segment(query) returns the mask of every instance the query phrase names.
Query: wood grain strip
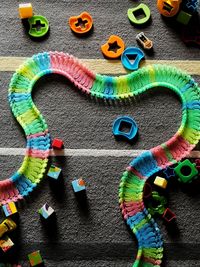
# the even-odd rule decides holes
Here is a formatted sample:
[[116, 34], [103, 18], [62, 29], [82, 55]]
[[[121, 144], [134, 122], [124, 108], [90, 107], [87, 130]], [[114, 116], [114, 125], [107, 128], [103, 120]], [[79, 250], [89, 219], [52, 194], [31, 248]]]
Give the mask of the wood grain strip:
[[[84, 157], [131, 157], [131, 158], [139, 156], [139, 155], [148, 150], [139, 150], [141, 149], [133, 150], [127, 150], [107, 149], [72, 149], [52, 150], [51, 148], [50, 152], [50, 156], [57, 156]], [[26, 152], [26, 148], [14, 148], [2, 147], [4, 148], [0, 148], [0, 156], [24, 156]], [[191, 158], [200, 158], [200, 151], [196, 150], [197, 151], [191, 151], [188, 157]]]
[[[81, 60], [88, 68], [96, 73], [107, 74], [123, 74], [127, 73], [127, 72], [123, 67], [120, 61], [121, 60], [115, 60], [95, 59], [81, 59]], [[150, 64], [165, 64], [177, 67], [178, 68], [183, 70], [192, 75], [200, 75], [200, 60], [147, 60], [141, 62], [141, 66], [146, 66]], [[0, 57], [0, 71], [15, 71], [26, 59], [25, 57]]]

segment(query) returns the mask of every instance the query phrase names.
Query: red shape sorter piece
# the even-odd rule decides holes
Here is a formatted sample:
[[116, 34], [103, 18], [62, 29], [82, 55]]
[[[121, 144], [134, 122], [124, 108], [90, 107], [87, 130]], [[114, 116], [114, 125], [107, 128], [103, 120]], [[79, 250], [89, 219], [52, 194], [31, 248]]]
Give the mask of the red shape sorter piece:
[[165, 219], [165, 222], [166, 220], [169, 224], [172, 220], [173, 222], [176, 218], [176, 216], [168, 207], [164, 212], [162, 217]]
[[52, 147], [55, 149], [62, 149], [64, 146], [64, 142], [60, 139], [55, 138], [52, 143]]

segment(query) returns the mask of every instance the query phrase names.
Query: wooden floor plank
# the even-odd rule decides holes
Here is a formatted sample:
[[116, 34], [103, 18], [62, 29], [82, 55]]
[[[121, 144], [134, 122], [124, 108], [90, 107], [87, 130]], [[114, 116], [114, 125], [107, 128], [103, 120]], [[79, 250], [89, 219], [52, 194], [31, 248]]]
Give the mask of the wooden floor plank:
[[[123, 68], [123, 67], [120, 61], [121, 60], [117, 60], [93, 59], [81, 59], [81, 60], [88, 68], [96, 73], [107, 74], [124, 74], [128, 72]], [[200, 75], [200, 60], [150, 60], [146, 60], [141, 62], [141, 67], [146, 66], [150, 64], [165, 64], [177, 67], [178, 68], [183, 70], [192, 75]], [[0, 71], [15, 71], [18, 66], [22, 64], [27, 59], [24, 57], [0, 57]]]

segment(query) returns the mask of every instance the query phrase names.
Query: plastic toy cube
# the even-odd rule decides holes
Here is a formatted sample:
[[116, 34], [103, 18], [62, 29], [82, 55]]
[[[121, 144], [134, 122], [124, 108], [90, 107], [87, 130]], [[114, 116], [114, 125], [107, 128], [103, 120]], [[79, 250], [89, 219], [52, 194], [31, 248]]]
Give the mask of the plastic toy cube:
[[53, 178], [54, 180], [58, 180], [60, 176], [62, 170], [56, 166], [52, 165], [51, 165], [49, 170], [47, 174], [47, 175], [49, 178]]
[[30, 264], [31, 266], [35, 266], [39, 265], [43, 263], [43, 260], [40, 254], [40, 253], [39, 249], [38, 251], [36, 251], [28, 255], [28, 260], [29, 258]]
[[55, 213], [54, 209], [51, 207], [46, 203], [41, 207], [43, 208], [39, 209], [39, 213], [44, 219], [48, 219], [51, 215]]
[[192, 16], [192, 15], [182, 10], [181, 10], [178, 15], [176, 19], [178, 22], [184, 25], [188, 25], [189, 22]]
[[2, 206], [3, 211], [6, 217], [8, 217], [12, 215], [17, 213], [18, 212], [16, 206], [14, 202], [10, 202]]
[[64, 142], [60, 139], [55, 138], [52, 143], [52, 147], [55, 149], [62, 149], [64, 146]]
[[176, 216], [168, 207], [164, 212], [162, 217], [166, 220], [164, 221], [167, 221], [169, 223], [175, 220], [176, 218]]
[[5, 219], [0, 225], [0, 239], [5, 233], [13, 231], [17, 228], [17, 226], [14, 221], [9, 218], [7, 219]]
[[187, 159], [182, 162], [179, 163], [178, 166], [174, 169], [175, 173], [178, 177], [178, 179], [179, 181], [184, 183], [191, 182], [194, 177], [198, 175], [198, 171], [195, 164], [190, 161], [190, 160]]
[[168, 183], [166, 179], [161, 177], [157, 176], [155, 180], [154, 179], [154, 184], [164, 189], [167, 187], [167, 183]]
[[30, 3], [23, 3], [19, 4], [19, 15], [21, 19], [25, 19], [30, 18], [33, 16], [33, 11], [32, 4]]
[[72, 181], [72, 186], [75, 193], [76, 193], [86, 190], [85, 183], [85, 182], [82, 178], [80, 179], [79, 179]]
[[4, 238], [0, 240], [0, 246], [3, 252], [6, 252], [11, 249], [14, 245], [14, 244], [11, 239], [7, 236], [5, 237]]

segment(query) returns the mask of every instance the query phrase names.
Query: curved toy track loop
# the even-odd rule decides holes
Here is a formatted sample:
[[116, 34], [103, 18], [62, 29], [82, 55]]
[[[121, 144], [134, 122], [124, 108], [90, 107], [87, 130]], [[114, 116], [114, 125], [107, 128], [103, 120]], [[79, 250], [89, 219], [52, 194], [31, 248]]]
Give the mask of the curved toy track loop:
[[137, 258], [133, 266], [140, 266], [145, 267], [156, 266], [160, 266], [163, 255], [163, 245], [160, 232], [156, 223], [145, 208], [143, 201], [143, 191], [146, 180], [155, 173], [175, 163], [188, 155], [200, 139], [200, 91], [197, 85], [191, 77], [174, 68], [168, 66], [158, 65], [148, 66], [128, 75], [117, 77], [111, 77], [94, 74], [81, 64], [77, 59], [70, 55], [57, 52], [49, 52], [36, 55], [26, 61], [16, 72], [13, 76], [9, 88], [9, 100], [12, 111], [17, 120], [24, 129], [27, 139], [27, 144], [26, 155], [21, 167], [11, 178], [0, 182], [0, 203], [4, 204], [10, 201], [16, 201], [28, 195], [43, 177], [47, 166], [50, 144], [50, 138], [45, 120], [34, 104], [31, 95], [32, 88], [37, 80], [44, 75], [52, 73], [60, 74], [68, 78], [78, 88], [87, 94], [97, 97], [111, 99], [118, 99], [132, 97], [136, 96], [150, 89], [158, 86], [168, 88], [175, 92], [180, 98], [182, 102], [182, 123], [177, 133], [168, 141], [142, 154], [131, 162], [122, 177], [119, 192], [119, 200], [123, 215], [125, 220], [137, 238], [139, 248]]

